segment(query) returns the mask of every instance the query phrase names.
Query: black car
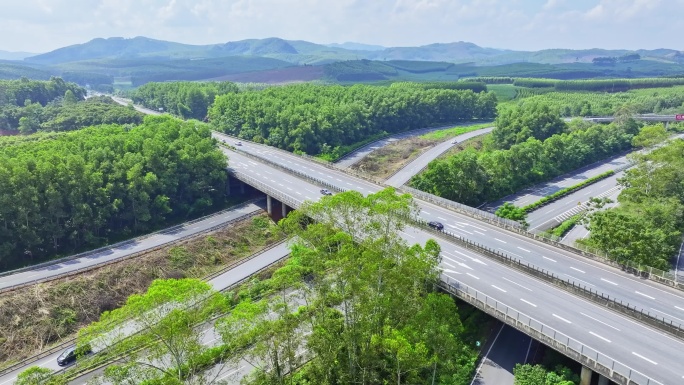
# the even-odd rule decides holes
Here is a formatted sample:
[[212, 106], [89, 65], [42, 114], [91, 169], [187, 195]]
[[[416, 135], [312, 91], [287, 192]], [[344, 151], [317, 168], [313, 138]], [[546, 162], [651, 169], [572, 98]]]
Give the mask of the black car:
[[327, 189], [321, 189], [320, 192], [321, 194], [326, 195], [333, 195], [332, 192], [331, 192]]
[[444, 229], [444, 225], [442, 223], [435, 221], [430, 221], [429, 223], [428, 221], [428, 226], [434, 229], [438, 230], [442, 230]]
[[71, 346], [63, 351], [57, 358], [57, 362], [59, 366], [66, 366], [76, 361], [79, 357], [92, 353], [90, 346], [86, 346], [79, 348], [75, 346]]

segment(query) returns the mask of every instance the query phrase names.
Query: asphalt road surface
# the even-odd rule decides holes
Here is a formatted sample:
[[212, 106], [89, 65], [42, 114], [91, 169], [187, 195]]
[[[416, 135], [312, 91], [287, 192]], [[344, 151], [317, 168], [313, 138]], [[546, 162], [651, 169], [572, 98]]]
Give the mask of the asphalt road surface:
[[[684, 295], [680, 291], [646, 280], [640, 279], [598, 262], [592, 261], [575, 254], [502, 229], [423, 201], [417, 201], [421, 218], [427, 221], [441, 221], [446, 229], [460, 236], [502, 252], [567, 279], [641, 308], [676, 324], [684, 323]], [[281, 165], [298, 170], [343, 189], [353, 189], [364, 194], [380, 191], [380, 187], [372, 183], [364, 181], [339, 171], [302, 159], [291, 154], [263, 146], [245, 142], [241, 149], [255, 155], [264, 157]], [[319, 187], [306, 182], [285, 172], [234, 153], [231, 156], [231, 166], [244, 173], [251, 176], [281, 192], [300, 199], [317, 199]]]
[[207, 218], [195, 223], [175, 226], [149, 237], [138, 240], [133, 240], [122, 245], [89, 254], [83, 257], [25, 271], [18, 273], [0, 277], [0, 289], [37, 280], [54, 277], [99, 264], [105, 262], [123, 258], [132, 254], [159, 246], [206, 230], [244, 215], [254, 213], [264, 209], [256, 204], [248, 204]]
[[625, 175], [622, 171], [616, 174], [588, 186], [529, 213], [527, 217], [527, 221], [531, 230], [537, 230], [541, 231], [553, 228], [575, 215], [583, 212], [587, 210], [587, 204], [591, 198], [608, 198], [615, 201], [620, 191], [620, 187], [617, 180]]
[[[535, 202], [544, 197], [552, 194], [564, 188], [570, 187], [588, 179], [619, 167], [625, 166], [629, 163], [625, 155], [610, 158], [579, 169], [545, 183], [539, 184], [491, 203], [486, 204], [483, 209], [490, 212], [494, 212], [499, 207], [506, 202], [510, 202], [519, 207], [522, 207]], [[597, 185], [602, 185], [606, 183], [601, 181], [599, 182], [585, 188], [585, 189], [592, 188]]]
[[459, 143], [474, 137], [488, 133], [492, 131], [494, 127], [489, 127], [460, 135], [439, 144], [425, 152], [398, 171], [384, 182], [388, 185], [396, 187], [400, 187], [406, 183], [415, 175], [428, 166], [429, 163]]
[[360, 161], [374, 151], [384, 147], [391, 143], [399, 140], [421, 135], [439, 130], [448, 129], [453, 127], [466, 126], [477, 124], [481, 122], [476, 123], [458, 124], [436, 127], [418, 129], [392, 135], [388, 137], [369, 144], [352, 152], [335, 163], [342, 168], [349, 168]]
[[514, 375], [513, 370], [516, 364], [526, 364], [531, 357], [532, 338], [508, 325], [502, 325], [495, 337], [494, 341], [488, 349], [486, 354], [482, 359], [471, 385], [514, 385]]
[[[209, 283], [218, 291], [223, 290], [249, 277], [256, 272], [284, 258], [290, 253], [286, 243], [284, 242], [276, 246], [241, 264], [236, 266], [230, 270], [210, 280]], [[13, 383], [19, 373], [31, 366], [38, 366], [54, 370], [62, 369], [57, 364], [56, 360], [61, 352], [60, 351], [28, 365], [6, 374], [0, 377], [0, 385], [8, 385]], [[134, 328], [126, 325], [128, 336], [137, 330]], [[85, 383], [85, 380], [82, 381], [78, 380], [71, 383]], [[87, 380], [90, 376], [84, 379]]]
[[[679, 364], [684, 341], [672, 338], [649, 327], [625, 318], [618, 314], [575, 297], [565, 292], [487, 259], [471, 251], [453, 245], [441, 239], [436, 239], [442, 248], [443, 279], [457, 280], [462, 284], [472, 287], [500, 303], [532, 317], [535, 322], [544, 324], [547, 335], [556, 335], [558, 339], [566, 339], [573, 348], [580, 350], [592, 349], [601, 352], [598, 361], [611, 366], [613, 361], [617, 361], [616, 370], [629, 374], [627, 367], [632, 368], [634, 378], [639, 383], [646, 383], [638, 373], [642, 373], [664, 384], [675, 384], [684, 376], [684, 371]], [[433, 236], [423, 230], [407, 227], [400, 233], [408, 242], [423, 244]]]

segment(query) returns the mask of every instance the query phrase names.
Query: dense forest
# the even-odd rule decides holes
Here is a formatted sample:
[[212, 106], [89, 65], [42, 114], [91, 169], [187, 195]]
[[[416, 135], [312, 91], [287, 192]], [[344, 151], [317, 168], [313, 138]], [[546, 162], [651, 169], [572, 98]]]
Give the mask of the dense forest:
[[247, 91], [219, 96], [209, 111], [210, 122], [218, 130], [247, 139], [292, 151], [299, 151], [311, 154], [332, 154], [340, 151], [338, 147], [360, 142], [367, 138], [380, 134], [398, 132], [440, 123], [493, 118], [496, 112], [497, 99], [493, 93], [475, 93], [469, 90], [427, 89], [406, 82], [389, 87], [358, 85], [349, 87], [306, 84], [270, 88], [260, 91]]
[[22, 78], [18, 80], [0, 80], [0, 107], [7, 105], [22, 106], [26, 105], [28, 101], [44, 106], [55, 99], [64, 97], [68, 90], [75, 100], [83, 100], [86, 95], [86, 90], [73, 83], [69, 83], [60, 78], [53, 77], [48, 81], [30, 80], [26, 78]]
[[[504, 114], [497, 119], [498, 124], [485, 150], [479, 151], [471, 148], [448, 157], [431, 162], [426, 170], [412, 179], [411, 185], [424, 191], [465, 204], [476, 206], [484, 202], [495, 200], [515, 192], [527, 186], [546, 180], [620, 152], [630, 149], [632, 138], [639, 133], [639, 125], [630, 118], [607, 125], [596, 125], [579, 121], [569, 125], [559, 120], [550, 109], [534, 105], [525, 105], [517, 108], [510, 114]], [[530, 129], [525, 122], [543, 123], [538, 127]], [[521, 129], [517, 134], [511, 129]]]
[[106, 242], [146, 231], [162, 225], [174, 218], [183, 218], [201, 213], [222, 200], [222, 188], [225, 178], [226, 159], [216, 148], [207, 126], [187, 123], [167, 117], [147, 117], [144, 124], [134, 128], [116, 125], [95, 127], [55, 136], [50, 140], [29, 141], [0, 147], [0, 265], [5, 269], [39, 261], [57, 253], [70, 253], [80, 249], [95, 247]]
[[618, 198], [619, 206], [590, 214], [588, 227], [591, 233], [587, 243], [604, 251], [621, 261], [630, 261], [669, 271], [672, 259], [677, 253], [682, 240], [682, 233], [684, 228], [684, 160], [684, 140], [678, 139], [646, 155], [635, 155], [636, 166], [626, 172], [620, 183], [624, 188]]
[[38, 103], [30, 103], [20, 106], [8, 105], [0, 106], [0, 130], [17, 131], [23, 134], [29, 134], [42, 131], [70, 131], [101, 124], [140, 124], [145, 116], [131, 108], [118, 104], [108, 97], [104, 96], [93, 97], [85, 100], [78, 100], [74, 98], [67, 92], [66, 97], [50, 101], [45, 107]]
[[203, 120], [207, 115], [207, 111], [217, 95], [221, 95], [238, 92], [238, 88], [235, 83], [227, 82], [169, 82], [165, 83], [148, 83], [131, 92], [130, 96], [134, 103], [139, 104], [151, 109], [157, 110], [161, 108], [166, 112], [179, 116], [185, 119], [194, 119]]

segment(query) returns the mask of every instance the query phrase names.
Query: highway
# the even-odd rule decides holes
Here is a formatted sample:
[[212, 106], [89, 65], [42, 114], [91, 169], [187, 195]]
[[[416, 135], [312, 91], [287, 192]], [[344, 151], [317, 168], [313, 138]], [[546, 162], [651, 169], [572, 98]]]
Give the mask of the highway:
[[456, 145], [454, 141], [459, 143], [472, 138], [489, 133], [493, 130], [494, 127], [490, 127], [478, 130], [477, 130], [457, 136], [449, 140], [447, 140], [437, 145], [425, 152], [402, 168], [384, 182], [388, 185], [395, 187], [400, 187], [407, 183], [412, 177], [427, 167], [429, 163]]
[[[456, 280], [479, 291], [493, 299], [533, 318], [535, 322], [544, 324], [548, 333], [557, 333], [558, 338], [563, 338], [577, 350], [592, 349], [602, 352], [599, 361], [610, 365], [609, 358], [617, 362], [615, 369], [627, 374], [628, 369], [622, 369], [623, 365], [650, 377], [663, 384], [674, 384], [684, 376], [684, 370], [678, 362], [684, 347], [684, 341], [672, 338], [649, 327], [625, 318], [618, 314], [578, 298], [561, 290], [487, 259], [472, 251], [454, 245], [442, 239], [436, 238], [442, 249], [443, 279]], [[430, 233], [408, 226], [400, 233], [407, 242], [423, 244], [433, 237]], [[317, 186], [300, 181], [303, 190], [312, 192]], [[640, 375], [632, 374], [637, 383], [646, 383]], [[280, 254], [286, 254], [287, 250], [280, 250]]]
[[335, 163], [342, 168], [349, 168], [360, 161], [371, 153], [386, 146], [391, 143], [399, 140], [417, 136], [436, 131], [456, 127], [467, 126], [481, 123], [480, 121], [475, 123], [455, 124], [437, 127], [422, 128], [392, 135], [369, 144], [358, 149], [346, 155]]
[[[284, 258], [290, 253], [287, 244], [284, 242], [259, 254], [254, 258], [247, 260], [228, 271], [208, 281], [216, 291], [221, 291], [251, 276], [256, 272]], [[56, 360], [61, 351], [58, 351], [35, 362], [0, 376], [0, 385], [8, 385], [14, 381], [19, 373], [31, 366], [38, 366], [54, 370], [63, 369], [57, 365]], [[128, 330], [129, 335], [136, 330]], [[73, 383], [86, 383], [84, 382], [74, 381]]]
[[89, 253], [85, 253], [82, 257], [71, 259], [67, 258], [34, 268], [30, 267], [16, 273], [9, 272], [0, 278], [0, 290], [14, 286], [57, 277], [83, 269], [91, 268], [97, 265], [123, 258], [147, 250], [199, 233], [246, 215], [255, 214], [263, 210], [261, 206], [251, 203], [228, 210], [223, 211], [195, 222], [174, 226], [151, 235], [141, 237]]
[[620, 191], [620, 187], [618, 183], [618, 179], [624, 177], [624, 172], [620, 172], [605, 179], [599, 181], [564, 197], [530, 212], [527, 217], [527, 221], [531, 230], [536, 230], [541, 231], [548, 230], [556, 226], [575, 215], [583, 212], [587, 210], [587, 202], [592, 198], [608, 198], [615, 201]]
[[514, 385], [514, 375], [513, 370], [516, 364], [524, 364], [529, 362], [533, 355], [531, 349], [534, 344], [532, 338], [508, 325], [502, 325], [497, 331], [494, 339], [484, 355], [472, 381], [471, 385]]
[[[568, 251], [558, 249], [526, 237], [474, 219], [423, 201], [417, 201], [421, 218], [427, 221], [433, 220], [442, 222], [446, 229], [472, 241], [485, 245], [555, 274], [616, 298], [649, 311], [677, 324], [684, 323], [684, 293], [648, 280], [640, 279], [598, 262], [590, 260]], [[282, 151], [244, 141], [241, 150], [266, 158], [283, 166], [299, 170], [319, 179], [343, 189], [353, 189], [365, 194], [379, 191], [381, 187], [377, 185]], [[319, 187], [303, 183], [302, 180], [287, 173], [231, 152], [231, 166], [286, 194], [290, 194], [294, 197], [309, 199], [317, 197]]]
[[[535, 202], [544, 197], [552, 194], [564, 188], [570, 187], [590, 178], [615, 169], [628, 166], [629, 162], [626, 155], [620, 155], [589, 165], [544, 183], [538, 184], [514, 194], [505, 197], [495, 202], [488, 203], [481, 208], [492, 213], [506, 202], [510, 202], [519, 207], [522, 207]], [[613, 187], [613, 185], [603, 190], [595, 188], [598, 185], [604, 185], [605, 181], [601, 181], [586, 187], [581, 190], [591, 189], [592, 193], [597, 195]], [[545, 209], [551, 205], [541, 208]], [[562, 211], [555, 213], [559, 215]]]

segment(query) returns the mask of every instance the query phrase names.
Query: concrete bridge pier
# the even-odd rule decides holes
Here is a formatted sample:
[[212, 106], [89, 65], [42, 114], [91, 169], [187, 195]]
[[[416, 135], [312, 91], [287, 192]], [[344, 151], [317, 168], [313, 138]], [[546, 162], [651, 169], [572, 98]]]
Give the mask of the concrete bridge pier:
[[603, 376], [604, 375], [599, 375], [598, 384], [599, 385], [609, 385], [610, 383], [609, 379], [608, 378]]
[[273, 200], [271, 196], [269, 195], [267, 195], [267, 212], [269, 216], [271, 216], [273, 215], [272, 204], [272, 200]]
[[282, 211], [282, 216], [284, 219], [287, 215], [288, 211], [288, 207], [285, 203], [281, 203]]
[[580, 378], [580, 385], [591, 385], [591, 380], [592, 378], [593, 372], [590, 368], [583, 366], [582, 367]]

